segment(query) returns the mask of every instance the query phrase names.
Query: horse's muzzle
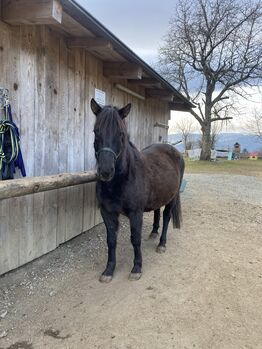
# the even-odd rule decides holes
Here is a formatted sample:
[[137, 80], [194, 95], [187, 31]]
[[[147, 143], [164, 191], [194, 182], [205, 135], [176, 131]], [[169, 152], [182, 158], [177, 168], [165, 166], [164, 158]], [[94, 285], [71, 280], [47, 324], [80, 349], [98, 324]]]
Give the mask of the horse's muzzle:
[[98, 179], [101, 181], [105, 182], [109, 182], [113, 179], [115, 172], [115, 170], [113, 170], [109, 172], [105, 171], [100, 171], [99, 168], [97, 172], [98, 174]]

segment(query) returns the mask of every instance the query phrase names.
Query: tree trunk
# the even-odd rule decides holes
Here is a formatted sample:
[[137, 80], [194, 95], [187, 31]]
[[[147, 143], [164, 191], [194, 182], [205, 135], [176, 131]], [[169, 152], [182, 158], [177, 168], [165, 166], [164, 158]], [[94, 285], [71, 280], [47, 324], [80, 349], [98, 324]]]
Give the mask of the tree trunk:
[[203, 160], [208, 160], [208, 162], [211, 158], [211, 120], [212, 100], [212, 94], [214, 90], [214, 83], [213, 83], [209, 81], [207, 84], [206, 94], [205, 109], [205, 120], [201, 126], [202, 134], [202, 149], [200, 159]]
[[200, 160], [210, 160], [211, 156], [211, 123], [205, 124], [207, 125], [202, 126], [202, 148]]

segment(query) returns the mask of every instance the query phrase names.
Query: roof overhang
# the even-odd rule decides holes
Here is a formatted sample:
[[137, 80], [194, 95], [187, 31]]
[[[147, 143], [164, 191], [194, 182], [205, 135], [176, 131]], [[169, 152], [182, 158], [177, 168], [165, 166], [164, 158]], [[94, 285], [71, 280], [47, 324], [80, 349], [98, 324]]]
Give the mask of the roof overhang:
[[2, 0], [2, 20], [12, 25], [33, 24], [46, 24], [63, 33], [67, 38], [67, 46], [70, 48], [79, 47], [85, 49], [103, 61], [104, 63], [103, 69], [104, 75], [114, 79], [127, 79], [129, 86], [141, 86], [145, 88], [145, 98], [156, 98], [162, 100], [167, 101], [170, 110], [190, 111], [195, 106], [153, 69], [97, 20], [74, 0]]

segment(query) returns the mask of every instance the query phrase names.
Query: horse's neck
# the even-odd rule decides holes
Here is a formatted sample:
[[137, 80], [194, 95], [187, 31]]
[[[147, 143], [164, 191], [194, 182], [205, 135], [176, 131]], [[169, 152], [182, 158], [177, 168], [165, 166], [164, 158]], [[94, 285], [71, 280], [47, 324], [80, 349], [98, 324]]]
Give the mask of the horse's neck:
[[116, 169], [116, 176], [120, 176], [127, 179], [134, 174], [136, 169], [137, 163], [141, 158], [140, 153], [136, 147], [129, 141], [128, 140], [125, 149], [122, 154], [118, 167]]

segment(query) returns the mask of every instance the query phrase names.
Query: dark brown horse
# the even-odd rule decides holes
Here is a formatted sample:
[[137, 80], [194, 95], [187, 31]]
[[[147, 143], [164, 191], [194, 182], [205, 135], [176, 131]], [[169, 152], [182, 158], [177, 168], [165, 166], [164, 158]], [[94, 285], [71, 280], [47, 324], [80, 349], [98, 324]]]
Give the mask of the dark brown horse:
[[94, 127], [95, 139], [94, 145], [97, 163], [98, 180], [96, 190], [102, 216], [107, 230], [108, 260], [106, 268], [100, 278], [100, 282], [109, 282], [112, 278], [116, 263], [116, 253], [117, 233], [119, 222], [119, 215], [123, 214], [129, 218], [131, 231], [131, 240], [134, 250], [134, 265], [129, 278], [134, 281], [141, 277], [142, 269], [141, 235], [143, 212], [154, 210], [154, 223], [150, 237], [155, 238], [158, 234], [161, 207], [165, 206], [163, 213], [163, 226], [160, 241], [157, 247], [157, 252], [162, 253], [166, 248], [166, 237], [168, 225], [172, 216], [174, 227], [180, 228], [181, 212], [179, 190], [184, 170], [184, 162], [179, 152], [170, 145], [164, 144], [155, 144], [148, 147], [139, 152], [129, 139], [124, 119], [130, 111], [131, 103], [120, 109], [110, 106], [100, 107], [92, 98], [90, 107], [96, 116], [96, 122]]

